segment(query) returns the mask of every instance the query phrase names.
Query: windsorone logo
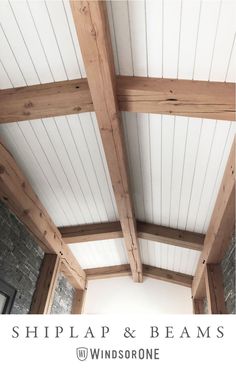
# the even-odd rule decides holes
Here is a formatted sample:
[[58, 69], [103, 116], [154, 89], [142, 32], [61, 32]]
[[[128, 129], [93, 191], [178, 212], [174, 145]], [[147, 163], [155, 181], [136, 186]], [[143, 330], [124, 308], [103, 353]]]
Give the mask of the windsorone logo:
[[82, 347], [80, 347], [76, 349], [76, 353], [77, 357], [80, 361], [85, 361], [87, 359], [88, 355], [88, 348]]
[[117, 350], [111, 349], [105, 350], [98, 348], [91, 348], [89, 349], [85, 347], [76, 348], [76, 355], [79, 361], [84, 361], [88, 359], [88, 358], [92, 360], [120, 360], [124, 359], [152, 360], [159, 360], [159, 348], [142, 348], [130, 350], [126, 349], [127, 350]]

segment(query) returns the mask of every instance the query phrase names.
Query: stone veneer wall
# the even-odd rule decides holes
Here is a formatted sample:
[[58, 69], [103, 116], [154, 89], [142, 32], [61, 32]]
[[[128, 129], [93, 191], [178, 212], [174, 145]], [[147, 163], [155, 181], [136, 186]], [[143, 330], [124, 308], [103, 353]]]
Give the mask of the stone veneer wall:
[[235, 247], [236, 249], [235, 242], [235, 232], [232, 237], [231, 244], [221, 264], [223, 275], [224, 282], [225, 298], [228, 313], [231, 314], [236, 314], [236, 282], [235, 284], [236, 276], [236, 261], [235, 256], [236, 258]]
[[0, 279], [1, 279], [16, 289], [17, 293], [14, 302], [11, 313], [14, 314], [25, 314], [29, 312], [33, 295], [35, 288], [41, 264], [44, 254], [22, 223], [10, 212], [2, 202], [0, 202]]
[[[14, 314], [27, 314], [30, 309], [32, 299], [44, 254], [33, 238], [22, 223], [12, 214], [4, 204], [0, 200], [0, 279], [1, 279], [16, 289], [17, 293], [14, 302], [11, 313]], [[56, 289], [54, 301], [52, 309], [52, 313], [63, 314], [70, 313], [72, 304], [74, 290], [64, 276], [60, 276], [58, 280], [58, 284]]]
[[71, 312], [73, 300], [74, 295], [75, 291], [74, 289], [65, 277], [61, 274], [60, 273], [58, 280], [54, 298], [54, 300], [51, 311], [51, 314], [70, 314]]

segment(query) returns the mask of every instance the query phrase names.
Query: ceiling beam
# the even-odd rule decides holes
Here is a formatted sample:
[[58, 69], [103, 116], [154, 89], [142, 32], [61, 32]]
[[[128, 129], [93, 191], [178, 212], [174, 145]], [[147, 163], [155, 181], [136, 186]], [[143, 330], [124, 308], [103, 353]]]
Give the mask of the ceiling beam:
[[77, 80], [65, 81], [29, 86], [25, 87], [13, 88], [0, 91], [0, 123], [6, 123], [44, 118], [58, 116], [88, 112], [93, 111], [93, 105], [87, 81], [87, 79], [79, 79]]
[[121, 238], [124, 236], [122, 231], [120, 222], [116, 222], [98, 223], [72, 226], [60, 227], [58, 228], [60, 232], [65, 243], [70, 244], [84, 242], [89, 242], [103, 240]]
[[229, 246], [233, 231], [235, 227], [235, 138], [234, 140], [224, 174], [210, 222], [205, 238], [203, 249], [198, 264], [192, 287], [192, 294], [194, 299], [199, 299], [204, 297], [205, 293], [204, 272], [205, 274], [206, 264], [217, 264], [221, 262], [225, 253]]
[[[142, 77], [116, 76], [117, 95], [119, 110], [134, 112], [138, 112], [185, 116], [224, 120], [235, 120], [235, 90], [234, 83], [212, 82]], [[92, 99], [87, 79], [85, 78], [75, 80], [56, 82], [31, 86], [7, 89], [0, 91], [0, 124], [21, 121], [94, 111]]]
[[150, 78], [142, 77], [122, 77], [118, 77], [117, 90], [120, 110], [144, 113], [147, 112], [151, 113], [195, 117], [224, 120], [235, 120], [235, 85], [231, 83], [213, 82], [171, 79]]
[[181, 247], [193, 250], [202, 251], [203, 247], [204, 239], [205, 235], [184, 230], [180, 230], [168, 227], [152, 224], [142, 222], [138, 221], [137, 223], [138, 235], [139, 238], [144, 239], [151, 241], [163, 243]]
[[[147, 265], [143, 265], [143, 275], [151, 278], [180, 285], [191, 288], [193, 278], [189, 275], [168, 270]], [[127, 276], [131, 275], [131, 270], [129, 264], [122, 265], [117, 265], [113, 266], [96, 268], [86, 269], [85, 270], [88, 280], [99, 279]]]
[[[197, 233], [186, 231], [176, 229], [137, 221], [137, 230], [138, 238], [145, 239], [151, 241], [163, 243], [186, 248], [193, 250], [202, 251], [204, 242], [205, 235]], [[59, 230], [65, 243], [70, 244], [84, 242], [88, 242], [111, 239], [122, 238], [123, 234], [121, 227], [120, 222], [103, 223], [90, 224], [75, 226], [59, 227]]]
[[136, 223], [133, 208], [127, 168], [127, 159], [121, 120], [117, 100], [115, 84], [115, 75], [113, 57], [105, 2], [101, 1], [70, 1], [73, 16], [88, 79], [89, 86], [100, 131], [117, 206], [125, 243], [132, 272], [133, 280], [137, 282], [142, 282], [142, 266], [136, 229]]
[[84, 272], [68, 247], [62, 240], [60, 233], [35, 193], [34, 192], [31, 186], [17, 165], [15, 160], [0, 141], [0, 198], [11, 210], [26, 227], [36, 240], [45, 253], [56, 254], [59, 256], [66, 275], [73, 286], [80, 289], [84, 289], [86, 277]]

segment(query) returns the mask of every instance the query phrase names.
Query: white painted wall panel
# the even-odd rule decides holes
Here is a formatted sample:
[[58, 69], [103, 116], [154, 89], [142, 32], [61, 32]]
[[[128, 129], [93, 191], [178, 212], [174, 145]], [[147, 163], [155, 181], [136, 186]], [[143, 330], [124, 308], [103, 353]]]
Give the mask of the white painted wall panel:
[[148, 278], [144, 278], [143, 283], [133, 283], [131, 277], [121, 277], [117, 278], [107, 279], [88, 281], [88, 290], [86, 296], [84, 310], [84, 314], [133, 314], [156, 314], [183, 314], [192, 314], [192, 310], [191, 289], [169, 283]]

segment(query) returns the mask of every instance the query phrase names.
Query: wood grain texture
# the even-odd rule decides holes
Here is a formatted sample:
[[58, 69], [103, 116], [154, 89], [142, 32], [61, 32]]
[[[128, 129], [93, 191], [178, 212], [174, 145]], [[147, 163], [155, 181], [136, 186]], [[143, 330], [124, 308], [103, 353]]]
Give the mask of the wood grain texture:
[[192, 276], [181, 273], [176, 272], [169, 270], [159, 268], [144, 264], [143, 267], [143, 274], [148, 277], [164, 281], [169, 282], [187, 287], [191, 287], [193, 278]]
[[196, 314], [205, 314], [204, 304], [204, 300], [202, 299], [193, 299], [193, 313]]
[[202, 253], [199, 260], [196, 273], [193, 281], [192, 294], [194, 298], [200, 298], [204, 297], [205, 286], [204, 283], [204, 275], [206, 264], [219, 264], [223, 258], [226, 251], [229, 246], [232, 233], [235, 227], [235, 138], [234, 140], [226, 167], [220, 189], [219, 190], [216, 202], [208, 229], [205, 239]]
[[138, 77], [126, 77], [122, 76], [118, 78], [117, 88], [120, 111], [146, 112], [160, 114], [175, 115], [213, 119], [226, 120], [235, 120], [235, 87], [233, 83], [208, 82], [200, 81], [165, 79]]
[[[187, 248], [193, 250], [202, 251], [205, 236], [202, 234], [186, 231], [176, 229], [143, 222], [137, 221], [137, 232], [139, 238], [148, 240], [177, 246]], [[120, 222], [109, 222], [107, 223], [102, 223], [90, 224], [75, 226], [60, 227], [59, 230], [65, 243], [74, 243], [87, 242], [110, 239], [122, 238], [123, 235]]]
[[134, 281], [138, 282], [142, 282], [142, 266], [138, 242], [132, 201], [129, 181], [128, 176], [126, 152], [116, 93], [114, 63], [105, 2], [95, 1], [71, 1], [70, 3], [84, 62], [90, 90], [95, 110], [103, 144], [111, 179], [122, 229], [125, 243]]
[[138, 237], [144, 239], [152, 241], [157, 242], [173, 245], [186, 248], [193, 250], [202, 251], [205, 236], [202, 234], [186, 231], [176, 229], [168, 227], [161, 226], [137, 221]]
[[122, 264], [124, 265], [119, 265], [104, 267], [85, 269], [85, 271], [88, 280], [100, 279], [118, 277], [127, 276], [131, 275], [131, 271], [130, 266], [129, 264]]
[[8, 123], [18, 121], [32, 120], [34, 119], [74, 114], [93, 111], [93, 105], [87, 81], [86, 79], [79, 79], [77, 80], [56, 82], [45, 84], [24, 87], [8, 89], [0, 91], [0, 123]]
[[[151, 113], [205, 118], [208, 119], [229, 120], [231, 121], [235, 120], [235, 89], [233, 83], [211, 82], [143, 77], [123, 76], [118, 76], [116, 79], [118, 107], [120, 111]], [[87, 78], [73, 80], [56, 82], [24, 87], [7, 89], [0, 91], [0, 124], [28, 120], [94, 111], [92, 99]]]
[[86, 296], [87, 290], [87, 285], [84, 290], [80, 290], [76, 289], [74, 294], [72, 306], [71, 314], [82, 314], [83, 312], [84, 304]]
[[84, 272], [68, 247], [62, 240], [60, 233], [25, 177], [17, 165], [14, 159], [9, 152], [5, 149], [4, 145], [0, 141], [0, 198], [16, 215], [34, 237], [45, 253], [56, 254], [60, 257], [65, 274], [73, 286], [80, 289], [84, 289], [86, 277]]
[[45, 254], [41, 267], [39, 276], [37, 282], [35, 291], [33, 297], [30, 312], [32, 314], [50, 314], [51, 309], [54, 297], [60, 265], [60, 259], [58, 255], [54, 254]]
[[223, 277], [221, 268], [220, 264], [207, 264], [205, 270], [205, 276], [206, 292], [208, 311], [209, 314], [226, 314], [227, 312], [224, 296], [224, 292]]
[[65, 243], [69, 243], [69, 244], [73, 243], [88, 242], [102, 240], [121, 238], [123, 237], [123, 235], [121, 227], [120, 222], [110, 222], [106, 223], [89, 224], [74, 226], [60, 227], [58, 228], [60, 232]]
[[[192, 276], [181, 273], [176, 272], [147, 265], [143, 265], [143, 274], [144, 276], [180, 285], [188, 287], [191, 287], [192, 283]], [[129, 264], [122, 265], [118, 265], [107, 267], [96, 268], [86, 269], [85, 270], [88, 280], [97, 279], [111, 278], [118, 277], [127, 276], [131, 275], [131, 270]]]

